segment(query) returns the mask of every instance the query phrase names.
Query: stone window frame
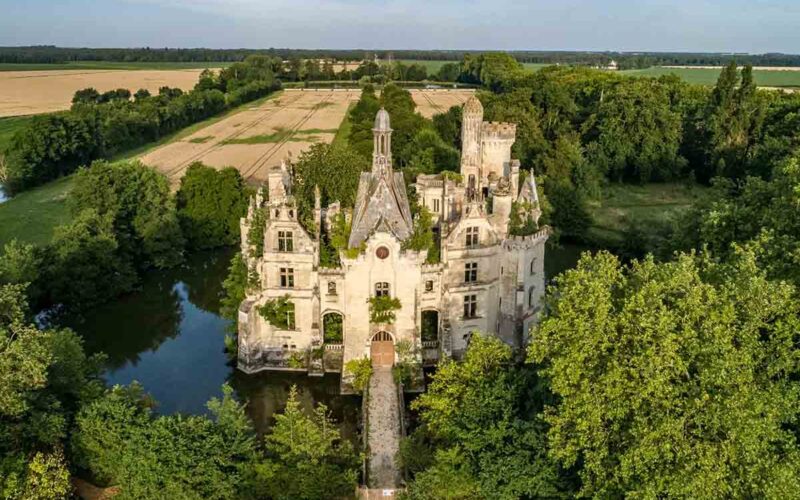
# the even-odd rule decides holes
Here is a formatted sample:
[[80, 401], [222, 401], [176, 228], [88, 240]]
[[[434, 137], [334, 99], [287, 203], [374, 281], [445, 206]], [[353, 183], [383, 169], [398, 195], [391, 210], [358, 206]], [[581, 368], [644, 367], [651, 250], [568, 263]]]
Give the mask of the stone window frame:
[[533, 286], [529, 289], [528, 294], [528, 307], [533, 308], [535, 304], [534, 303], [534, 298], [535, 286]]
[[286, 330], [296, 330], [296, 313], [295, 306], [294, 302], [288, 302], [287, 305], [288, 306], [286, 314], [287, 314], [287, 326]]
[[390, 291], [390, 287], [388, 282], [376, 282], [374, 287], [374, 291], [375, 297], [379, 297], [384, 296], [388, 297], [391, 296]]
[[327, 293], [330, 295], [337, 295], [337, 285], [336, 281], [331, 280], [327, 282]]
[[466, 228], [466, 233], [465, 246], [468, 248], [474, 248], [478, 246], [480, 238], [479, 239], [480, 232], [478, 226], [471, 226]]
[[464, 295], [463, 302], [463, 319], [472, 319], [477, 318], [477, 294], [470, 294]]
[[278, 251], [288, 253], [294, 252], [294, 245], [293, 230], [278, 230]]
[[440, 201], [438, 198], [434, 198], [433, 201], [433, 212], [437, 213], [437, 215], [440, 211]]
[[434, 284], [433, 280], [427, 280], [425, 283], [425, 292], [433, 292]]
[[478, 262], [474, 261], [466, 262], [464, 266], [464, 283], [476, 283], [478, 280]]
[[295, 284], [294, 268], [282, 267], [279, 270], [280, 281], [279, 282], [281, 288], [294, 288]]
[[535, 257], [531, 260], [530, 265], [530, 275], [534, 275], [535, 273], [535, 269], [536, 259]]

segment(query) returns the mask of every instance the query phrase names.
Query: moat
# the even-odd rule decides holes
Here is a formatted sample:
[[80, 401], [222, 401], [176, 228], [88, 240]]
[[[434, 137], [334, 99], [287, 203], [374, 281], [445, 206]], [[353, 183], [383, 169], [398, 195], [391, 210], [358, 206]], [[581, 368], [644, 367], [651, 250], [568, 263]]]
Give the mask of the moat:
[[[283, 410], [291, 385], [297, 385], [303, 402], [308, 408], [317, 402], [326, 404], [346, 435], [354, 436], [361, 402], [359, 397], [339, 395], [339, 376], [333, 375], [317, 378], [303, 374], [267, 373], [247, 375], [235, 369], [225, 353], [224, 339], [228, 322], [219, 315], [222, 286], [233, 250], [196, 253], [181, 267], [167, 271], [150, 273], [143, 282], [140, 290], [91, 311], [80, 321], [74, 320], [68, 325], [82, 335], [88, 352], [104, 352], [108, 356], [104, 378], [110, 384], [128, 384], [137, 380], [159, 403], [158, 412], [205, 413], [208, 399], [221, 395], [221, 385], [227, 382], [234, 388], [239, 398], [248, 403], [248, 412], [259, 431], [266, 431], [273, 422], [273, 413]], [[564, 245], [557, 248], [547, 247], [546, 266], [548, 278], [574, 265], [583, 247]]]

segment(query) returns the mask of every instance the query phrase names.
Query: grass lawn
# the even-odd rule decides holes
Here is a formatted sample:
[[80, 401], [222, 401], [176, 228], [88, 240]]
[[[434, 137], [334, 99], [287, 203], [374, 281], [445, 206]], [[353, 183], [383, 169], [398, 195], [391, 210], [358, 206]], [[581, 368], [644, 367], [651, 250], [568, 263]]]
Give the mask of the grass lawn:
[[656, 183], [641, 185], [611, 183], [603, 189], [603, 194], [599, 200], [593, 200], [588, 203], [594, 222], [590, 230], [590, 237], [604, 241], [621, 242], [624, 237], [624, 231], [630, 222], [636, 222], [647, 225], [649, 223], [657, 224], [670, 220], [679, 213], [691, 207], [694, 201], [706, 195], [709, 188], [696, 184], [692, 185], [684, 183]]
[[12, 199], [0, 205], [0, 248], [13, 239], [39, 245], [44, 245], [50, 242], [55, 227], [69, 221], [70, 217], [66, 204], [66, 198], [69, 191], [72, 187], [73, 177], [69, 176], [62, 178], [39, 187], [19, 194]]
[[4, 152], [15, 132], [23, 127], [32, 120], [33, 115], [28, 115], [30, 116], [6, 117], [0, 118], [0, 155]]
[[[705, 85], [715, 85], [721, 71], [719, 68], [676, 68], [652, 67], [645, 69], [620, 71], [621, 74], [633, 76], [658, 77], [664, 75], [675, 74], [690, 83]], [[800, 87], [800, 71], [791, 71], [757, 70], [753, 71], [756, 84], [760, 86], [773, 87]]]
[[335, 146], [341, 144], [347, 144], [352, 127], [349, 115], [352, 109], [357, 103], [351, 103], [348, 107], [343, 119], [333, 140], [331, 145]]
[[0, 71], [30, 71], [53, 70], [166, 70], [220, 68], [225, 67], [231, 64], [230, 62], [115, 62], [93, 61], [75, 61], [73, 62], [46, 64], [34, 63], [28, 64], [0, 63]]

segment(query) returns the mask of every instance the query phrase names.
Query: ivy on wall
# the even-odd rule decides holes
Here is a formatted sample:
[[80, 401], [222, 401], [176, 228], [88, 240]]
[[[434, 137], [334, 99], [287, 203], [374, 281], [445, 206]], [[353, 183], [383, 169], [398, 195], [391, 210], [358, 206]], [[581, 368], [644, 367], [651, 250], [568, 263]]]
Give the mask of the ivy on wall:
[[395, 297], [385, 296], [378, 296], [369, 298], [370, 320], [373, 323], [392, 324], [396, 318], [395, 311], [401, 309], [401, 303], [399, 299]]
[[289, 294], [285, 296], [267, 301], [265, 304], [257, 308], [258, 313], [270, 324], [280, 329], [291, 330], [295, 329], [295, 311], [294, 304], [291, 302]]

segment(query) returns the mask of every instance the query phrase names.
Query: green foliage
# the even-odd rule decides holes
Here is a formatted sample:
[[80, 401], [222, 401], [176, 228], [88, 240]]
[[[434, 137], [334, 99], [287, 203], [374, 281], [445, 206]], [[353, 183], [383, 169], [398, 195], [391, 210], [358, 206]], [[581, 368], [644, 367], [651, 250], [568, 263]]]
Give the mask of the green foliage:
[[316, 187], [320, 190], [322, 207], [338, 201], [345, 207], [353, 207], [361, 172], [368, 168], [368, 163], [352, 149], [344, 145], [333, 146], [321, 143], [312, 145], [309, 149], [302, 153], [294, 167], [295, 176], [293, 193], [297, 201], [300, 220], [312, 220]]
[[524, 406], [541, 399], [541, 395], [525, 393], [537, 385], [528, 371], [512, 366], [512, 350], [498, 338], [476, 334], [472, 337], [463, 362], [447, 360], [440, 364], [427, 391], [412, 402], [412, 408], [418, 411], [423, 425], [415, 433], [423, 434], [411, 437], [422, 447], [427, 441], [433, 445], [433, 463], [416, 474], [409, 488], [410, 498], [528, 498], [557, 497], [564, 488], [556, 466], [547, 457], [542, 422], [534, 416], [538, 408]]
[[419, 350], [415, 348], [412, 342], [408, 340], [401, 340], [396, 343], [395, 347], [399, 361], [392, 366], [392, 373], [395, 383], [402, 384], [406, 387], [410, 387], [422, 386], [423, 382], [422, 377], [422, 366], [420, 360]]
[[80, 337], [68, 330], [40, 330], [25, 321], [28, 313], [24, 293], [24, 287], [20, 285], [0, 285], [0, 457], [0, 492], [4, 498], [62, 498], [70, 488], [64, 455], [61, 449], [62, 441], [66, 436], [76, 410], [82, 404], [98, 396], [102, 390], [102, 383], [99, 378], [101, 357], [89, 358], [84, 354]]
[[394, 312], [402, 308], [399, 298], [395, 297], [391, 297], [387, 295], [382, 296], [375, 296], [368, 299], [369, 303], [370, 319], [371, 323], [382, 324], [392, 324], [394, 321], [396, 316]]
[[352, 378], [352, 388], [358, 393], [362, 393], [368, 388], [370, 379], [373, 372], [371, 361], [368, 357], [350, 360], [345, 364], [344, 371], [345, 375]]
[[800, 285], [800, 220], [797, 215], [800, 204], [800, 150], [790, 158], [777, 165], [771, 182], [753, 177], [747, 178], [738, 186], [728, 181], [718, 180], [710, 196], [696, 204], [693, 210], [680, 221], [674, 243], [677, 248], [708, 248], [716, 257], [725, 258], [736, 252], [735, 242], [749, 249], [755, 254], [759, 267], [765, 271], [770, 278], [788, 280]]
[[288, 330], [295, 328], [295, 314], [294, 305], [291, 301], [291, 297], [288, 294], [284, 296], [266, 301], [264, 305], [258, 306], [257, 311], [267, 322], [279, 329]]
[[521, 64], [509, 54], [500, 52], [489, 52], [476, 55], [465, 54], [462, 64], [462, 70], [460, 80], [469, 83], [480, 83], [487, 87], [495, 90], [500, 88], [506, 79], [517, 77], [523, 70]]
[[343, 339], [343, 315], [336, 313], [328, 313], [323, 318], [324, 343], [342, 343]]
[[264, 246], [265, 230], [267, 221], [270, 213], [266, 207], [257, 207], [254, 211], [247, 237], [248, 244], [251, 248], [250, 255], [251, 259], [263, 256]]
[[227, 319], [235, 325], [238, 323], [238, 313], [241, 302], [245, 299], [247, 291], [251, 284], [248, 268], [241, 254], [237, 252], [232, 259], [229, 268], [229, 273], [223, 283], [223, 298], [221, 299], [220, 314], [223, 318]]
[[98, 480], [119, 486], [118, 498], [156, 498], [166, 496], [173, 498], [235, 498], [255, 457], [255, 434], [242, 406], [234, 400], [232, 388], [223, 385], [223, 399], [212, 399], [208, 404], [211, 417], [174, 415], [155, 417], [150, 408], [151, 404], [137, 385], [128, 387], [115, 387], [104, 396], [83, 408], [78, 415], [72, 441], [76, 463], [90, 471]]
[[609, 89], [600, 103], [596, 112], [583, 126], [590, 161], [610, 177], [617, 180], [627, 179], [642, 182], [674, 179], [679, 176], [687, 162], [678, 154], [682, 137], [680, 112], [672, 108], [668, 88], [659, 81], [644, 79], [623, 79]]
[[539, 229], [536, 221], [531, 214], [533, 207], [530, 202], [516, 202], [512, 202], [508, 230], [509, 234], [515, 236], [527, 236], [535, 233]]
[[301, 408], [296, 388], [292, 386], [285, 410], [275, 416], [275, 424], [266, 439], [267, 458], [255, 465], [251, 486], [257, 498], [286, 499], [321, 499], [350, 497], [355, 490], [360, 462], [360, 458], [348, 440], [342, 438], [324, 405], [319, 405], [308, 415]]
[[426, 207], [421, 207], [414, 221], [412, 233], [407, 239], [402, 242], [402, 249], [409, 250], [420, 252], [427, 251], [426, 263], [435, 263], [439, 261], [440, 256], [439, 247], [439, 243], [434, 236], [432, 215]]
[[78, 91], [71, 111], [38, 116], [14, 135], [8, 148], [7, 184], [13, 192], [18, 192], [70, 173], [96, 159], [107, 158], [161, 138], [177, 130], [215, 115], [226, 109], [266, 95], [280, 87], [268, 64], [257, 58], [234, 64], [223, 70], [217, 81], [207, 73], [201, 74], [197, 89], [187, 93], [164, 86], [156, 97], [137, 92], [136, 99], [131, 102], [129, 89], [113, 90], [100, 95], [93, 89]]
[[70, 224], [57, 228], [47, 254], [48, 264], [46, 268], [44, 281], [47, 285], [48, 303], [61, 304], [70, 309], [82, 310], [103, 302], [122, 293], [131, 291], [137, 280], [137, 274], [131, 263], [119, 255], [119, 244], [114, 230], [111, 214], [103, 216], [93, 209], [85, 209]]
[[181, 184], [176, 196], [178, 216], [189, 247], [197, 249], [205, 249], [238, 244], [240, 239], [240, 218], [246, 214], [248, 204], [245, 185], [239, 171], [231, 167], [218, 170], [196, 162], [190, 165], [181, 180]]
[[662, 264], [647, 259], [625, 268], [609, 253], [583, 257], [576, 268], [561, 275], [551, 293], [545, 318], [533, 331], [529, 358], [542, 365], [541, 375], [547, 378], [558, 399], [546, 411], [550, 455], [568, 467], [580, 463], [584, 496], [685, 497], [704, 498], [764, 496], [771, 499], [792, 496], [800, 487], [800, 452], [791, 426], [798, 421], [799, 395], [796, 385], [798, 373], [796, 336], [800, 325], [800, 303], [795, 289], [785, 283], [768, 281], [758, 268], [752, 252], [741, 251], [727, 264], [715, 264], [705, 256], [679, 255], [675, 261]]
[[74, 185], [69, 195], [68, 203], [74, 215], [89, 209], [96, 211], [98, 215], [111, 221], [119, 249], [118, 254], [139, 269], [145, 269], [149, 267], [166, 268], [181, 262], [183, 258], [183, 239], [168, 181], [165, 176], [137, 161], [112, 163], [97, 161], [88, 168], [81, 169], [75, 177]]

